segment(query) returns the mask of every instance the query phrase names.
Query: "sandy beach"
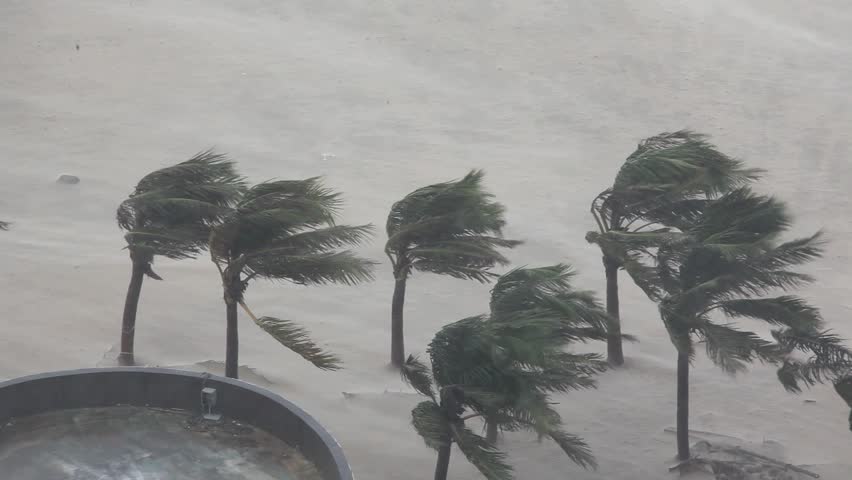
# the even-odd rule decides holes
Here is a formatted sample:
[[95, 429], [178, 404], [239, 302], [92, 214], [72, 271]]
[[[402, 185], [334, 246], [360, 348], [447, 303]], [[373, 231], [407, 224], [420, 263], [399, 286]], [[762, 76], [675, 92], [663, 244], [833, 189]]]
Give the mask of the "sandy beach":
[[[515, 266], [570, 263], [580, 272], [575, 285], [604, 293], [600, 251], [583, 237], [595, 225], [587, 208], [642, 137], [687, 127], [710, 135], [723, 151], [769, 171], [759, 188], [790, 203], [798, 235], [825, 228], [830, 242], [825, 257], [807, 268], [819, 280], [802, 294], [818, 306], [836, 333], [852, 339], [852, 205], [846, 189], [852, 184], [852, 31], [852, 8], [841, 0], [748, 0], [416, 1], [297, 0], [3, 0], [0, 9], [0, 220], [14, 222], [10, 232], [0, 232], [0, 378], [110, 364], [116, 352], [130, 264], [114, 211], [142, 175], [212, 147], [233, 157], [250, 181], [321, 175], [345, 196], [344, 222], [376, 224], [376, 238], [359, 252], [379, 262], [376, 282], [355, 287], [305, 287], [257, 282], [245, 298], [256, 312], [302, 322], [319, 342], [344, 358], [345, 370], [321, 373], [241, 317], [241, 377], [285, 396], [316, 416], [340, 441], [359, 480], [431, 478], [436, 457], [410, 426], [410, 409], [419, 399], [388, 367], [393, 275], [383, 252], [385, 219], [391, 203], [419, 186], [463, 176], [470, 168], [485, 168], [487, 185], [508, 209], [508, 237], [526, 241], [509, 255]], [[622, 275], [622, 329], [641, 340], [625, 346], [626, 367], [601, 375], [598, 389], [557, 396], [566, 429], [587, 439], [601, 467], [587, 472], [572, 464], [554, 444], [538, 444], [532, 435], [508, 433], [503, 441], [520, 480], [652, 480], [669, 478], [674, 453], [675, 353], [653, 304]], [[796, 396], [784, 392], [771, 367], [755, 365], [749, 373], [732, 379], [700, 355], [691, 378], [691, 427], [755, 446], [822, 475], [824, 480], [848, 480], [852, 466], [848, 408], [827, 384]], [[224, 353], [225, 314], [220, 279], [208, 256], [188, 261], [156, 261], [162, 281], [145, 280], [139, 311], [135, 350], [145, 364], [221, 372]], [[406, 337], [409, 352], [422, 352], [440, 325], [487, 311], [489, 286], [418, 273], [407, 282]], [[464, 480], [481, 478], [458, 454], [451, 463], [450, 478]], [[80, 176], [79, 185], [55, 184], [60, 174]]]

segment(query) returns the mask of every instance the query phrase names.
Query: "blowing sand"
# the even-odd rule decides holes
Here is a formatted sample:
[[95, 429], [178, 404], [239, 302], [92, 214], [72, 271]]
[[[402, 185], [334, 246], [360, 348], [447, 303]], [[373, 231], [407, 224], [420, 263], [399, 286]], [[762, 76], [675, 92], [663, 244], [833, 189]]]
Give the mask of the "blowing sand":
[[[486, 168], [488, 185], [508, 207], [509, 236], [527, 241], [510, 255], [516, 266], [570, 262], [581, 271], [577, 285], [602, 291], [603, 279], [599, 251], [585, 242], [589, 200], [606, 185], [639, 138], [685, 126], [710, 134], [723, 150], [771, 171], [763, 186], [793, 205], [799, 234], [826, 227], [831, 242], [826, 258], [810, 268], [820, 281], [806, 292], [841, 336], [852, 337], [850, 199], [845, 193], [852, 182], [852, 62], [852, 11], [844, 0], [630, 0], [543, 1], [183, 0], [3, 0], [0, 13], [0, 219], [15, 222], [12, 231], [0, 233], [0, 377], [103, 364], [114, 352], [130, 267], [113, 211], [143, 174], [212, 146], [235, 157], [250, 180], [326, 175], [328, 184], [346, 193], [345, 221], [383, 225], [390, 203], [418, 186], [463, 175], [468, 168]], [[352, 288], [253, 284], [246, 297], [255, 312], [302, 321], [319, 340], [346, 360], [345, 371], [321, 373], [242, 319], [241, 358], [246, 377], [300, 404], [327, 426], [341, 442], [359, 479], [431, 478], [435, 457], [411, 428], [409, 411], [418, 398], [387, 368], [392, 274], [384, 261], [374, 283]], [[642, 341], [626, 346], [627, 367], [601, 376], [599, 390], [559, 396], [559, 409], [570, 429], [590, 442], [601, 468], [588, 473], [572, 465], [555, 446], [518, 433], [503, 439], [520, 479], [626, 480], [667, 478], [675, 451], [674, 436], [664, 430], [674, 425], [675, 355], [652, 304], [624, 278], [622, 304], [625, 330]], [[846, 404], [825, 385], [797, 397], [783, 392], [772, 369], [759, 366], [735, 380], [699, 359], [692, 381], [692, 428], [758, 444], [770, 443], [790, 463], [810, 465], [827, 480], [847, 480], [852, 466]], [[139, 312], [137, 351], [146, 364], [214, 369], [224, 356], [224, 310], [218, 276], [208, 258], [156, 264], [163, 282], [145, 280]], [[487, 310], [488, 287], [430, 275], [415, 275], [409, 283], [406, 311], [407, 349], [421, 353], [440, 325]], [[479, 479], [473, 468], [455, 454], [451, 479]], [[361, 253], [383, 262], [381, 227], [377, 239]], [[80, 176], [79, 185], [55, 184], [61, 173]]]

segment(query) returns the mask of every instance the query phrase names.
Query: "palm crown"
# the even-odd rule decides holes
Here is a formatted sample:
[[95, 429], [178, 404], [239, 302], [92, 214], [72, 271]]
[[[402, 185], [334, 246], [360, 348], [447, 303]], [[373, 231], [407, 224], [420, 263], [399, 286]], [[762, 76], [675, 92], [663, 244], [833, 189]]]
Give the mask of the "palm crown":
[[411, 355], [402, 368], [403, 377], [420, 393], [431, 398], [416, 407], [412, 413], [415, 428], [429, 446], [438, 449], [456, 443], [467, 458], [489, 479], [511, 479], [511, 468], [505, 461], [505, 455], [494, 447], [493, 442], [474, 433], [464, 426], [464, 420], [482, 415], [489, 424], [508, 430], [529, 430], [555, 441], [572, 460], [585, 467], [595, 466], [590, 449], [581, 439], [562, 430], [562, 421], [549, 399], [552, 393], [594, 387], [593, 377], [607, 367], [597, 354], [574, 354], [563, 351], [570, 341], [606, 338], [606, 316], [590, 293], [571, 290], [569, 282], [572, 273], [565, 264], [547, 267], [513, 270], [499, 279], [492, 294], [492, 315], [464, 319], [441, 328], [429, 345], [431, 371]]
[[264, 182], [249, 188], [213, 230], [210, 239], [210, 250], [212, 259], [219, 269], [223, 280], [226, 303], [230, 306], [242, 304], [260, 327], [281, 343], [323, 369], [339, 368], [339, 361], [332, 355], [325, 353], [308, 339], [307, 332], [289, 321], [270, 317], [254, 318], [243, 302], [243, 295], [250, 281], [255, 278], [289, 282], [302, 285], [337, 283], [351, 284], [371, 279], [373, 262], [365, 260], [342, 248], [357, 245], [369, 236], [372, 226], [346, 226], [333, 223], [341, 204], [340, 195], [324, 187], [318, 177], [301, 180]]
[[706, 140], [706, 136], [687, 130], [681, 130], [673, 133], [666, 132], [644, 140], [626, 160], [618, 172], [612, 187], [605, 190], [593, 200], [591, 210], [601, 232], [613, 231], [639, 231], [650, 226], [659, 225], [679, 227], [684, 218], [689, 219], [699, 212], [706, 200], [747, 184], [759, 178], [763, 170], [745, 168], [742, 162], [724, 154]]
[[[193, 258], [206, 247], [211, 226], [215, 224], [223, 213], [235, 200], [244, 187], [243, 179], [235, 173], [233, 162], [222, 155], [207, 150], [184, 162], [152, 172], [141, 179], [131, 195], [119, 205], [116, 216], [119, 227], [126, 232], [125, 236], [131, 255], [136, 255], [150, 264], [154, 256], [159, 255], [173, 259]], [[149, 276], [158, 278], [149, 268], [146, 272]]]
[[516, 315], [527, 313], [554, 320], [559, 326], [560, 337], [567, 342], [605, 339], [608, 318], [594, 294], [588, 291], [576, 290], [571, 286], [571, 281], [576, 275], [569, 265], [557, 264], [551, 266], [532, 268], [525, 267], [513, 269], [500, 277], [491, 292], [490, 309], [490, 319], [494, 322], [510, 321]]
[[618, 291], [618, 271], [622, 266], [617, 252], [608, 250], [609, 244], [595, 241], [600, 235], [609, 232], [638, 232], [663, 228], [681, 228], [699, 214], [707, 201], [731, 189], [748, 183], [759, 177], [761, 170], [745, 168], [741, 162], [722, 153], [702, 135], [686, 130], [671, 133], [667, 132], [643, 140], [623, 164], [616, 176], [613, 186], [603, 191], [592, 201], [591, 212], [598, 226], [598, 232], [589, 232], [586, 237], [589, 242], [598, 243], [602, 251], [607, 285], [606, 294], [607, 311], [610, 316], [608, 347], [608, 360], [615, 365], [621, 365], [623, 360]]
[[472, 279], [483, 282], [495, 275], [487, 270], [495, 265], [508, 263], [507, 259], [499, 252], [498, 248], [512, 248], [521, 242], [502, 238], [505, 208], [493, 200], [493, 195], [484, 190], [482, 183], [484, 172], [480, 170], [473, 170], [460, 180], [427, 186], [414, 191], [392, 206], [386, 225], [388, 239], [385, 249], [393, 264], [395, 276], [406, 277], [414, 270], [450, 275], [457, 278]]
[[[639, 286], [659, 304], [661, 316], [677, 349], [682, 353], [693, 354], [693, 337], [697, 336], [705, 345], [708, 356], [719, 366], [731, 373], [743, 370], [747, 363], [758, 360], [780, 363], [779, 378], [787, 389], [798, 391], [800, 382], [812, 384], [848, 365], [848, 354], [838, 338], [825, 330], [820, 311], [801, 298], [791, 295], [767, 296], [777, 290], [791, 290], [809, 283], [814, 279], [794, 268], [821, 256], [823, 249], [821, 233], [779, 244], [778, 237], [789, 229], [791, 220], [784, 204], [770, 197], [755, 194], [744, 186], [710, 202], [694, 222], [681, 231], [652, 234], [609, 233], [605, 242], [612, 240], [614, 250], [620, 248], [625, 267]], [[727, 323], [719, 323], [714, 314], [730, 319], [747, 318], [763, 321], [773, 327], [771, 341]], [[801, 362], [790, 355], [795, 349], [812, 355], [809, 362]]]

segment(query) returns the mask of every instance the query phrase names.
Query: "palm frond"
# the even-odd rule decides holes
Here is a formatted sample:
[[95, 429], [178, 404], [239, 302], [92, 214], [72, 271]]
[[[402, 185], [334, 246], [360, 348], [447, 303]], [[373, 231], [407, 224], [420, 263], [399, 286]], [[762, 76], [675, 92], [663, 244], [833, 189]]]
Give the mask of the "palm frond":
[[705, 344], [708, 357], [718, 366], [728, 373], [734, 374], [747, 370], [747, 364], [757, 359], [767, 361], [771, 361], [777, 359], [778, 351], [772, 343], [751, 332], [739, 330], [731, 325], [721, 325], [707, 321], [700, 327], [700, 334]]
[[747, 186], [732, 191], [708, 204], [698, 223], [690, 231], [693, 237], [704, 243], [729, 244], [750, 244], [762, 239], [773, 238], [791, 226], [791, 217], [785, 204], [770, 196], [754, 194]]
[[497, 281], [491, 291], [490, 308], [493, 316], [503, 313], [512, 313], [539, 306], [541, 299], [571, 290], [570, 280], [576, 275], [569, 265], [557, 264], [551, 266], [532, 268], [521, 267], [512, 270], [501, 276]]
[[372, 237], [373, 225], [350, 226], [346, 225], [333, 225], [328, 227], [305, 231], [288, 236], [273, 243], [272, 248], [286, 247], [291, 248], [293, 252], [312, 251], [321, 251], [350, 246], [356, 246]]
[[152, 172], [141, 179], [137, 185], [135, 193], [139, 194], [168, 187], [178, 187], [209, 183], [216, 183], [242, 185], [243, 181], [242, 177], [235, 173], [234, 164], [226, 155], [216, 153], [210, 149], [199, 153], [184, 162]]
[[273, 280], [289, 281], [300, 285], [336, 283], [350, 285], [373, 279], [373, 270], [374, 262], [359, 257], [350, 251], [345, 251], [301, 254], [297, 255], [287, 255], [284, 250], [268, 250], [250, 255], [244, 259], [246, 269], [250, 276]]
[[807, 358], [803, 360], [791, 354], [786, 357], [778, 371], [778, 378], [786, 390], [796, 393], [801, 392], [803, 386], [810, 387], [816, 384], [828, 381], [837, 381], [852, 374], [852, 352], [843, 344], [843, 340], [838, 336], [827, 331], [819, 332], [803, 332], [790, 329], [775, 330], [771, 333], [783, 350], [789, 353], [796, 351], [804, 353]]
[[144, 229], [128, 231], [124, 236], [129, 248], [134, 251], [147, 253], [151, 258], [156, 255], [176, 260], [194, 257], [201, 252], [204, 246], [204, 235], [207, 231], [205, 227], [188, 225], [186, 226], [168, 228], [150, 226]]
[[513, 468], [506, 462], [507, 454], [497, 449], [483, 437], [476, 434], [466, 427], [455, 425], [450, 425], [454, 440], [464, 455], [480, 472], [487, 480], [511, 480], [513, 476]]
[[451, 443], [452, 439], [450, 428], [449, 421], [442, 411], [439, 405], [432, 401], [422, 401], [412, 411], [412, 424], [416, 431], [430, 448], [437, 450]]
[[256, 324], [263, 330], [284, 346], [322, 370], [337, 370], [342, 368], [340, 359], [336, 356], [325, 351], [312, 341], [307, 330], [291, 321], [265, 316], [255, 320]]
[[737, 299], [721, 301], [717, 307], [730, 317], [746, 317], [765, 321], [771, 324], [786, 326], [800, 331], [818, 330], [822, 324], [822, 317], [819, 310], [797, 296], [778, 296], [780, 297], [757, 299]]
[[414, 388], [418, 392], [423, 395], [429, 397], [435, 401], [436, 399], [433, 384], [433, 380], [427, 366], [413, 355], [409, 355], [406, 361], [400, 370], [403, 380]]
[[551, 430], [546, 433], [563, 451], [573, 462], [587, 469], [597, 469], [597, 463], [588, 444], [578, 436], [566, 433], [560, 430]]
[[259, 183], [248, 189], [237, 206], [240, 211], [247, 213], [278, 209], [288, 209], [309, 216], [315, 215], [323, 218], [323, 222], [332, 222], [342, 202], [339, 194], [324, 186], [321, 177], [313, 177], [301, 180], [276, 180]]

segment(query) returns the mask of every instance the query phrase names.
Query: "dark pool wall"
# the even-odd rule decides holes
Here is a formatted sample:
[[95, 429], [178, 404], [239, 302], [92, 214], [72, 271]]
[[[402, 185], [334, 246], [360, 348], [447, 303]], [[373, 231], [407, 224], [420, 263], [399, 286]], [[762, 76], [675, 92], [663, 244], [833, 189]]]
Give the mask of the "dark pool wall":
[[331, 435], [315, 420], [294, 404], [262, 388], [235, 380], [202, 373], [156, 368], [123, 367], [113, 368], [72, 370], [34, 375], [0, 383], [0, 422], [4, 423], [11, 418], [64, 409], [105, 407], [119, 405], [148, 406], [162, 408], [174, 408], [200, 413], [200, 391], [203, 386], [217, 389], [217, 411], [232, 419], [244, 422], [262, 429], [292, 445], [299, 446], [303, 454], [317, 466], [325, 480], [352, 480], [353, 476], [341, 449]]

